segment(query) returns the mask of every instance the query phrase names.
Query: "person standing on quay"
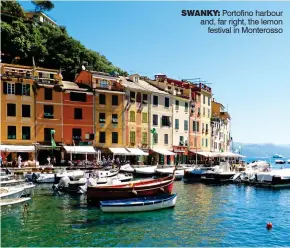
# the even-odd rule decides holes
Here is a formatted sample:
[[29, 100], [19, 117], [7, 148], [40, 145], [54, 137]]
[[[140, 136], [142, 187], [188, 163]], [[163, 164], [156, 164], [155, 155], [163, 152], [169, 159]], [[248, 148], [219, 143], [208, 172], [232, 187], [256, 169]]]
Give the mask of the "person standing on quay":
[[48, 165], [50, 165], [51, 158], [50, 157], [50, 156], [47, 157]]
[[22, 159], [20, 155], [18, 157], [18, 168], [21, 168], [21, 163]]

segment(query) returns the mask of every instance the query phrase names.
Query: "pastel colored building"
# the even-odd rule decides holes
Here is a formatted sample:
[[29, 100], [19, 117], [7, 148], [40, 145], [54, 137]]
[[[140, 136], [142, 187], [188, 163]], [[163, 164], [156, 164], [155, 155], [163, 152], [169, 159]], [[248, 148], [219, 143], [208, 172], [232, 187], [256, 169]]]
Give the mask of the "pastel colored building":
[[[25, 66], [10, 64], [1, 64], [1, 90], [0, 99], [1, 105], [0, 112], [1, 123], [0, 130], [1, 134], [0, 136], [1, 154], [4, 161], [6, 158], [11, 162], [19, 156], [20, 154], [23, 160], [34, 160], [34, 153], [35, 149], [31, 144], [35, 142], [34, 107], [35, 106], [34, 99], [34, 92], [33, 68], [30, 66]], [[17, 147], [10, 146], [12, 145], [17, 145]]]
[[160, 74], [155, 76], [155, 80], [150, 82], [155, 86], [161, 89], [170, 94], [172, 115], [171, 127], [172, 133], [172, 148], [173, 152], [177, 154], [176, 159], [178, 160], [174, 162], [186, 163], [187, 159], [189, 143], [189, 119], [190, 107], [189, 109], [190, 102], [191, 86], [189, 83], [169, 78], [165, 75]]
[[105, 152], [109, 153], [108, 148], [124, 147], [125, 139], [125, 134], [124, 130], [125, 128], [123, 107], [124, 105], [125, 94], [124, 87], [120, 83], [119, 77], [105, 73], [90, 71], [82, 70], [77, 76], [75, 80], [76, 83], [86, 85], [92, 88], [94, 96], [93, 101], [94, 110], [93, 111], [93, 121], [95, 124], [94, 128], [95, 138], [95, 146]]

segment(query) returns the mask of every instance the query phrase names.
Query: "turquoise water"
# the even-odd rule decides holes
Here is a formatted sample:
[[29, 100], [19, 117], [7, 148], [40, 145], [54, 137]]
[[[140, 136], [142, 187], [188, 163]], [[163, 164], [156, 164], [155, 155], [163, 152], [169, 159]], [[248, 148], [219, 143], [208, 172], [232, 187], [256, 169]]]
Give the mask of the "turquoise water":
[[[2, 216], [1, 240], [3, 246], [105, 246], [217, 246], [290, 246], [290, 237], [289, 233], [290, 221], [290, 190], [275, 190], [233, 185], [209, 186], [201, 184], [185, 184], [181, 182], [175, 182], [174, 190], [178, 195], [177, 203], [175, 208], [152, 212], [121, 214], [104, 214], [97, 208], [87, 208], [85, 196], [54, 195], [51, 190], [51, 185], [38, 185], [30, 205], [28, 214], [23, 215], [19, 208]], [[269, 231], [265, 228], [267, 222], [273, 222], [273, 229]]]

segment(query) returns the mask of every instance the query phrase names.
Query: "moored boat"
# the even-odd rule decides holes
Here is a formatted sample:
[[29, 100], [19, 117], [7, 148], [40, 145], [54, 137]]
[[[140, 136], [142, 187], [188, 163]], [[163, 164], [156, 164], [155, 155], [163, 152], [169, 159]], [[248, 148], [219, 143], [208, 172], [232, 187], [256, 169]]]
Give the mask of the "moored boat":
[[178, 180], [182, 180], [184, 176], [184, 170], [182, 169], [177, 169], [179, 170], [175, 170], [174, 174], [176, 182]]
[[210, 167], [202, 167], [192, 168], [193, 167], [184, 170], [184, 181], [187, 182], [200, 182], [201, 180], [201, 176], [207, 171], [213, 169]]
[[281, 155], [276, 154], [272, 156], [274, 157], [272, 158], [283, 158], [283, 156]]
[[290, 159], [289, 160], [288, 158], [287, 163], [290, 164]]
[[209, 183], [222, 183], [231, 182], [233, 177], [236, 173], [235, 172], [230, 170], [230, 164], [227, 162], [221, 162], [219, 166], [215, 166], [213, 169], [213, 170], [206, 171], [206, 172], [202, 174], [201, 179], [202, 182]]
[[137, 196], [153, 196], [166, 193], [170, 194], [173, 188], [174, 176], [170, 176], [163, 178], [146, 180], [132, 181], [128, 183], [119, 184], [110, 186], [88, 186], [87, 191], [87, 200], [90, 201], [111, 200], [120, 199], [133, 198]]
[[167, 168], [156, 168], [155, 173], [159, 175], [166, 175], [164, 176], [170, 175], [174, 173], [175, 167], [169, 167]]
[[15, 205], [19, 205], [20, 204], [28, 201], [32, 199], [29, 197], [25, 197], [27, 198], [18, 198], [6, 199], [2, 199], [0, 200], [0, 204], [1, 208], [3, 207]]
[[20, 198], [22, 196], [24, 189], [25, 188], [13, 188], [9, 187], [3, 188], [4, 187], [0, 188], [0, 199], [5, 199]]
[[289, 188], [290, 186], [290, 169], [282, 169], [278, 170], [274, 170], [267, 172], [261, 172], [256, 174], [253, 184], [260, 186], [266, 186], [276, 188]]
[[156, 168], [157, 170], [157, 166], [147, 166], [149, 167], [145, 167], [135, 168], [135, 171], [136, 175], [145, 176], [153, 176], [155, 173]]
[[130, 164], [124, 164], [126, 165], [122, 165], [120, 168], [120, 172], [133, 173], [135, 172], [133, 171], [135, 171], [133, 167], [130, 166]]
[[283, 160], [275, 160], [275, 163], [278, 164], [285, 164], [287, 162]]
[[104, 212], [137, 212], [150, 211], [168, 208], [174, 207], [176, 203], [177, 197], [176, 193], [172, 195], [164, 194], [162, 195], [155, 196], [127, 199], [119, 200], [101, 201], [100, 204], [101, 210]]

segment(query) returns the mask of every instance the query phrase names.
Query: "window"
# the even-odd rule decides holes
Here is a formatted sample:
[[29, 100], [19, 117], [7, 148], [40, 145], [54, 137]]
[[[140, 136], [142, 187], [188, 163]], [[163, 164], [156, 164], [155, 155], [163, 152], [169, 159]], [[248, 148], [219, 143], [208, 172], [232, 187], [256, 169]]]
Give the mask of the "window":
[[44, 89], [45, 93], [44, 91], [45, 95], [45, 100], [52, 100], [52, 88], [46, 88]]
[[200, 114], [200, 107], [198, 107], [198, 117]]
[[162, 116], [161, 120], [162, 119], [161, 127], [162, 126], [170, 127], [170, 117], [168, 116]]
[[153, 125], [156, 125], [157, 127], [158, 123], [158, 115], [153, 114]]
[[154, 106], [158, 106], [158, 96], [153, 96], [153, 104]]
[[206, 98], [204, 94], [203, 97], [203, 104], [206, 104]]
[[142, 113], [142, 123], [147, 123], [148, 121], [148, 114], [146, 113]]
[[179, 110], [179, 101], [177, 99], [175, 102], [176, 107], [175, 105], [175, 109], [178, 110]]
[[169, 108], [169, 98], [167, 97], [165, 97], [165, 107], [168, 108]]
[[112, 143], [113, 143], [117, 144], [118, 142], [118, 132], [112, 132]]
[[99, 132], [99, 143], [106, 143], [106, 133], [104, 132]]
[[147, 132], [142, 132], [142, 144], [147, 144]]
[[202, 148], [204, 145], [204, 138], [202, 138]]
[[208, 147], [208, 139], [206, 137], [205, 142], [205, 146]]
[[143, 104], [148, 104], [148, 95], [147, 94], [143, 94]]
[[154, 144], [158, 144], [158, 133], [154, 133], [156, 134], [153, 134], [153, 142]]
[[14, 104], [8, 103], [7, 106], [7, 116], [14, 116], [15, 118], [16, 114], [16, 104]]
[[209, 96], [208, 98], [208, 106], [210, 106], [211, 102], [211, 98]]
[[142, 101], [142, 94], [141, 93], [137, 93], [137, 96], [136, 99], [137, 97], [136, 101], [137, 103], [141, 103]]
[[117, 106], [118, 104], [118, 96], [116, 95], [112, 95], [112, 105]]
[[22, 140], [30, 140], [31, 139], [30, 134], [30, 127], [28, 126], [23, 126], [22, 129]]
[[31, 117], [30, 110], [30, 105], [22, 105], [22, 117]]
[[73, 101], [86, 102], [86, 94], [84, 93], [70, 92], [70, 101]]
[[203, 106], [203, 116], [205, 116], [205, 108]]
[[75, 140], [81, 140], [82, 138], [82, 130], [79, 128], [73, 128], [72, 131], [72, 136], [74, 137], [71, 137]]
[[208, 132], [208, 124], [206, 124], [206, 132]]
[[202, 130], [204, 133], [204, 123], [202, 123]]
[[54, 74], [50, 74], [50, 79], [54, 79]]
[[29, 96], [30, 96], [30, 84], [22, 84], [22, 95]]
[[167, 145], [168, 145], [168, 134], [164, 134], [164, 144]]
[[197, 121], [198, 122], [193, 121], [193, 131], [195, 132], [199, 132], [199, 122]]
[[130, 131], [130, 143], [135, 143], [135, 132], [134, 131]]
[[82, 119], [82, 109], [80, 108], [75, 108], [74, 111], [74, 119]]
[[[44, 128], [44, 141], [51, 141], [51, 130], [54, 130], [51, 128]], [[52, 134], [53, 139], [54, 138], [54, 134]]]
[[100, 88], [108, 88], [109, 83], [107, 82], [109, 81], [101, 80], [100, 81]]
[[183, 90], [180, 89], [180, 95], [183, 95]]
[[130, 92], [130, 102], [133, 103], [134, 103], [136, 99], [135, 98], [135, 92]]
[[106, 121], [105, 113], [99, 113], [99, 123], [105, 123]]
[[186, 101], [185, 103], [185, 112], [188, 112], [188, 109], [189, 105]]
[[184, 131], [188, 131], [188, 120], [184, 120]]
[[7, 83], [7, 94], [11, 94], [14, 95], [15, 93], [15, 83]]
[[175, 129], [179, 129], [179, 119], [175, 119]]
[[8, 126], [8, 139], [16, 139], [16, 126]]
[[118, 124], [118, 114], [112, 114], [112, 124]]
[[53, 110], [53, 105], [44, 105], [44, 118], [51, 119], [55, 118], [54, 117]]
[[135, 122], [135, 112], [134, 111], [130, 111], [130, 122]]
[[210, 117], [210, 109], [208, 109], [208, 117]]
[[184, 143], [184, 137], [182, 136], [181, 135], [179, 141], [180, 145], [183, 145]]
[[104, 94], [100, 94], [99, 97], [99, 104], [105, 105], [106, 103], [106, 95]]

